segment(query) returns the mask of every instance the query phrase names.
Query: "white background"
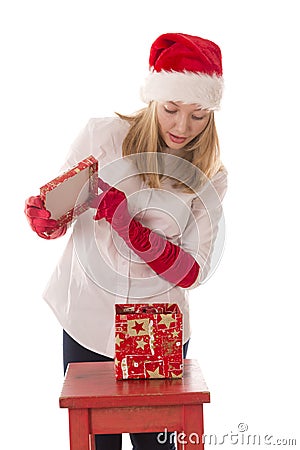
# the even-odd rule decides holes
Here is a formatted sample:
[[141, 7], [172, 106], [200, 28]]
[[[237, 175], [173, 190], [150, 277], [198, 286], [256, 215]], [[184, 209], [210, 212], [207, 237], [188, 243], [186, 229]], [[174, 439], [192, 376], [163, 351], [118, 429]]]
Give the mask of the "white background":
[[[0, 13], [1, 64], [1, 248], [3, 268], [1, 306], [1, 393], [2, 427], [0, 445], [5, 450], [23, 448], [50, 450], [68, 448], [67, 411], [59, 409], [58, 400], [63, 380], [61, 330], [53, 315], [41, 298], [42, 291], [69, 237], [51, 242], [40, 239], [30, 230], [23, 213], [25, 197], [38, 194], [39, 187], [58, 174], [70, 145], [90, 117], [110, 115], [115, 111], [130, 113], [143, 106], [139, 99], [139, 87], [148, 70], [149, 46], [158, 35], [167, 32], [181, 32], [198, 35], [216, 41], [222, 47], [226, 88], [221, 111], [216, 114], [223, 159], [229, 173], [229, 189], [224, 203], [227, 236], [224, 256], [214, 277], [191, 293], [193, 334], [188, 357], [198, 359], [211, 392], [211, 404], [205, 406], [206, 432], [217, 434], [220, 443], [223, 434], [238, 434], [238, 423], [247, 423], [249, 434], [272, 435], [276, 438], [299, 438], [299, 316], [296, 311], [299, 295], [299, 216], [298, 212], [299, 132], [299, 27], [296, 1], [200, 1], [100, 1], [88, 0], [16, 1], [2, 2]], [[230, 442], [229, 437], [223, 449], [243, 448]]]

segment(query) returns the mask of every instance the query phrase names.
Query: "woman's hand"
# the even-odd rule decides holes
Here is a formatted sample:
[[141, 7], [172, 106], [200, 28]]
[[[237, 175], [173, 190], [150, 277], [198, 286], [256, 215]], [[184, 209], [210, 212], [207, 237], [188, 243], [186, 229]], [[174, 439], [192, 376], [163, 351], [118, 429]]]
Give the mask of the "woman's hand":
[[93, 219], [98, 220], [105, 218], [107, 222], [113, 225], [114, 228], [122, 227], [128, 225], [131, 219], [128, 211], [128, 207], [126, 195], [121, 191], [109, 185], [99, 178], [98, 183], [99, 188], [103, 191], [93, 202], [93, 206], [97, 208], [96, 214]]
[[50, 218], [51, 214], [44, 206], [40, 196], [31, 196], [26, 200], [25, 204], [25, 208], [24, 212], [31, 228], [41, 237], [48, 240], [57, 238], [65, 234], [67, 229], [66, 225], [62, 226], [59, 226], [57, 221]]

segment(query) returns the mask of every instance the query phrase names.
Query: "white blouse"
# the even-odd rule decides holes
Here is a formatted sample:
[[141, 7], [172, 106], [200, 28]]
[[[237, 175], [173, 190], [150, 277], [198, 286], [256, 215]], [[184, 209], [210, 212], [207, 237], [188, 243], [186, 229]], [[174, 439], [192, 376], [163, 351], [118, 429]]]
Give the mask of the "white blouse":
[[[129, 129], [128, 123], [117, 117], [112, 118], [91, 119], [72, 146], [62, 171], [68, 170], [90, 154], [99, 160], [99, 176], [108, 183], [125, 192], [130, 214], [143, 224], [182, 248], [196, 259], [200, 267], [199, 278], [189, 289], [174, 286], [156, 273], [132, 251], [104, 219], [96, 222], [93, 218], [96, 210], [90, 209], [76, 219], [73, 225], [73, 231], [66, 248], [44, 291], [44, 298], [53, 310], [62, 326], [75, 340], [88, 349], [110, 357], [114, 357], [114, 304], [119, 303], [178, 303], [184, 318], [184, 343], [188, 340], [191, 334], [189, 317], [188, 290], [196, 287], [208, 279], [215, 269], [221, 257], [224, 241], [224, 221], [221, 202], [226, 191], [227, 181], [227, 174], [225, 170], [220, 171], [197, 192], [190, 194], [173, 187], [171, 178], [165, 178], [160, 189], [151, 189], [140, 177], [135, 161], [135, 157], [122, 157], [122, 143]], [[165, 173], [179, 180], [190, 169], [190, 163], [169, 153], [163, 155]]]

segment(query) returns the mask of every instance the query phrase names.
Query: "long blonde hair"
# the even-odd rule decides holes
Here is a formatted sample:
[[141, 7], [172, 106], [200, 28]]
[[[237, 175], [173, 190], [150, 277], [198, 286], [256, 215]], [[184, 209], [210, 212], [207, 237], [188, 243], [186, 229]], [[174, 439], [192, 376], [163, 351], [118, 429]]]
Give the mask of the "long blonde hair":
[[[129, 122], [130, 126], [129, 130], [123, 142], [122, 152], [123, 156], [136, 155], [142, 155], [142, 158], [135, 158], [135, 162], [144, 181], [147, 181], [150, 188], [160, 188], [163, 176], [161, 172], [161, 160], [159, 157], [163, 152], [165, 144], [160, 135], [156, 109], [157, 102], [151, 101], [147, 107], [130, 116], [116, 113], [120, 118]], [[210, 111], [209, 120], [205, 129], [184, 148], [185, 152], [184, 159], [188, 161], [194, 165], [195, 169], [200, 169], [202, 176], [199, 176], [199, 170], [191, 171], [184, 181], [174, 180], [174, 187], [179, 188], [185, 192], [192, 192], [200, 187], [206, 180], [211, 178], [219, 171], [223, 168], [220, 158], [219, 142], [214, 117], [214, 113]]]

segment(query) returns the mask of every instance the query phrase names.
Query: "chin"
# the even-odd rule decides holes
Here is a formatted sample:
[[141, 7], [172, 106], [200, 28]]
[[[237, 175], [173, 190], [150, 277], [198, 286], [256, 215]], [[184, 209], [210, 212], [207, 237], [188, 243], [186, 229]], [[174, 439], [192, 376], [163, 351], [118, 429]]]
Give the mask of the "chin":
[[170, 143], [169, 145], [168, 143], [168, 147], [173, 150], [179, 150], [184, 149], [185, 146], [180, 145], [178, 144]]

